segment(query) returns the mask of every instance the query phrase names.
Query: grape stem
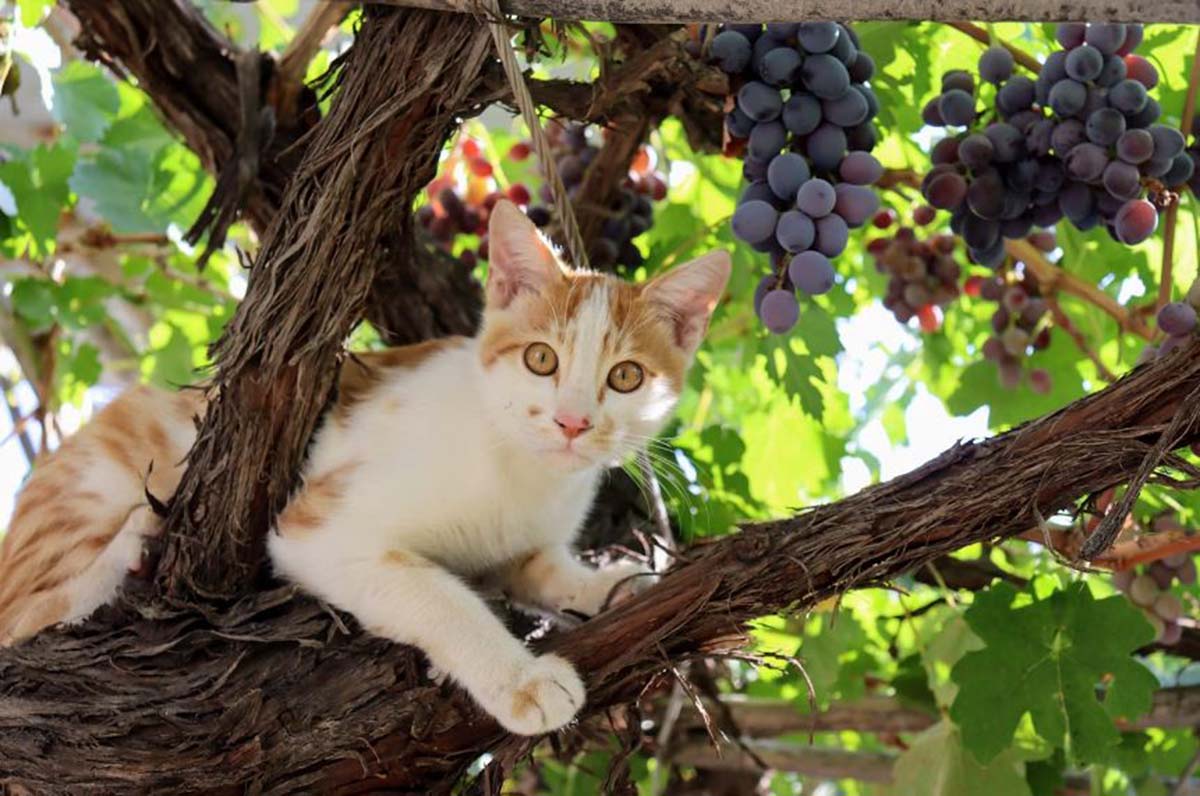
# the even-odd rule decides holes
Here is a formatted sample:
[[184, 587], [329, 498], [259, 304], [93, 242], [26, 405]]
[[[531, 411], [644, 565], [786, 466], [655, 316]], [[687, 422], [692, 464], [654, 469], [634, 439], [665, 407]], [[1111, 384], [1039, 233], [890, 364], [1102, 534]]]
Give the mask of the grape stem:
[[1061, 291], [1091, 303], [1114, 319], [1122, 330], [1136, 335], [1148, 341], [1154, 338], [1154, 334], [1141, 317], [1120, 304], [1112, 297], [1097, 287], [1050, 263], [1038, 249], [1026, 240], [1005, 240], [1006, 251], [1016, 259], [1024, 263], [1039, 281], [1044, 293]]
[[1093, 363], [1097, 369], [1098, 376], [1107, 383], [1113, 383], [1116, 379], [1115, 375], [1107, 368], [1093, 348], [1089, 345], [1087, 340], [1062, 309], [1056, 297], [1051, 295], [1046, 300], [1056, 326], [1070, 336], [1080, 351], [1086, 355]]
[[1010, 52], [1016, 62], [1035, 74], [1040, 74], [1041, 64], [1032, 55], [1004, 41], [994, 41], [988, 31], [981, 27], [969, 22], [950, 22], [949, 26], [975, 39], [985, 45], [999, 44]]
[[[1174, 244], [1179, 200], [1178, 198], [1167, 207], [1164, 222], [1163, 257], [1156, 309], [1170, 302], [1173, 286], [1172, 274], [1174, 254]], [[1181, 131], [1186, 141], [1191, 131], [1192, 123], [1196, 106], [1197, 87], [1200, 82], [1200, 33], [1198, 33], [1181, 119]]]
[[[1200, 534], [1194, 534], [1184, 530], [1173, 530], [1157, 533], [1140, 535], [1127, 541], [1116, 543], [1101, 555], [1089, 562], [1091, 566], [1114, 571], [1122, 571], [1181, 553], [1189, 553], [1200, 550]], [[1065, 528], [1033, 528], [1019, 534], [1018, 538], [1045, 546], [1048, 540], [1055, 551], [1069, 559], [1077, 556], [1082, 540], [1076, 527]]]

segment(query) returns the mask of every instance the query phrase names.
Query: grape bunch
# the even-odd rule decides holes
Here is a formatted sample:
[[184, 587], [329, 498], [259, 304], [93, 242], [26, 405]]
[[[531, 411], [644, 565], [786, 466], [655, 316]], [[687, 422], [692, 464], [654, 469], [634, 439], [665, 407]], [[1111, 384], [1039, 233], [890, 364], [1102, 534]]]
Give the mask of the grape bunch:
[[978, 76], [996, 89], [990, 94], [995, 113], [977, 108], [982, 90], [968, 71], [954, 70], [942, 76], [942, 93], [924, 107], [922, 114], [927, 124], [964, 129], [938, 142], [932, 152], [933, 167], [923, 180], [922, 192], [931, 205], [952, 212], [951, 228], [965, 239], [972, 261], [995, 268], [1005, 260], [1004, 239], [1024, 238], [1033, 227], [1050, 227], [1064, 217], [1081, 231], [1103, 224], [1115, 239], [1130, 246], [1142, 242], [1157, 229], [1158, 209], [1144, 197], [1148, 189], [1172, 179], [1191, 166], [1180, 131], [1157, 122], [1162, 108], [1148, 93], [1158, 82], [1157, 72], [1148, 61], [1132, 52], [1142, 40], [1142, 25], [1065, 23], [1057, 27], [1057, 39], [1063, 48], [1050, 54], [1036, 80], [1014, 73], [1014, 57], [1000, 45], [985, 50], [978, 63]]
[[[478, 236], [473, 242], [469, 239], [461, 244], [458, 257], [469, 265], [488, 258], [487, 222], [493, 207], [502, 198], [508, 198], [523, 209], [537, 227], [552, 228], [557, 222], [550, 185], [543, 181], [536, 193], [541, 203], [535, 203], [529, 187], [523, 182], [512, 182], [505, 191], [500, 190], [493, 164], [484, 157], [478, 142], [464, 135], [442, 164], [440, 174], [426, 187], [429, 202], [417, 209], [417, 218], [440, 248], [452, 254], [460, 236]], [[591, 264], [598, 267], [638, 266], [643, 257], [633, 241], [653, 224], [653, 202], [665, 199], [668, 188], [665, 176], [653, 168], [656, 156], [652, 148], [640, 147], [616, 198], [611, 204], [599, 238], [588, 251]], [[601, 149], [589, 140], [589, 129], [581, 124], [550, 124], [546, 130], [568, 198], [576, 198], [588, 167]], [[512, 163], [521, 163], [531, 158], [532, 145], [521, 140], [511, 146], [506, 156]], [[602, 136], [592, 131], [591, 137]]]
[[1184, 301], [1171, 302], [1164, 305], [1159, 311], [1157, 317], [1157, 326], [1167, 337], [1157, 346], [1149, 345], [1142, 351], [1141, 362], [1152, 358], [1166, 356], [1190, 339], [1197, 330], [1197, 311], [1200, 307], [1200, 278], [1191, 285]]
[[836, 276], [831, 261], [845, 250], [851, 230], [868, 222], [879, 207], [879, 198], [870, 187], [883, 175], [882, 165], [870, 153], [877, 140], [872, 120], [878, 112], [878, 100], [868, 83], [876, 68], [850, 27], [832, 22], [724, 25], [709, 43], [707, 57], [730, 75], [731, 96], [725, 121], [726, 151], [743, 155], [743, 176], [750, 182], [740, 198], [732, 220], [733, 234], [770, 258], [771, 272], [763, 277], [756, 293], [755, 310], [769, 331], [780, 334], [790, 331], [800, 316], [795, 290], [814, 296], [831, 290]]
[[1165, 645], [1173, 645], [1180, 640], [1183, 631], [1179, 621], [1183, 613], [1183, 607], [1179, 597], [1169, 591], [1176, 580], [1185, 587], [1196, 583], [1197, 569], [1190, 553], [1178, 553], [1155, 561], [1137, 570], [1130, 569], [1113, 572], [1112, 579], [1114, 586], [1139, 608], [1154, 627], [1156, 632], [1156, 640]]
[[1041, 295], [1037, 280], [1018, 266], [1005, 272], [987, 277], [971, 276], [964, 285], [966, 294], [997, 304], [991, 318], [992, 333], [983, 344], [982, 353], [986, 359], [996, 364], [1001, 385], [1007, 389], [1016, 389], [1027, 374], [1029, 386], [1035, 393], [1048, 394], [1053, 387], [1050, 372], [1043, 368], [1027, 368], [1029, 356], [1048, 347], [1051, 341], [1049, 307]]
[[[953, 235], [939, 234], [922, 240], [913, 226], [900, 226], [892, 236], [874, 238], [867, 245], [867, 251], [872, 257], [877, 271], [890, 277], [883, 304], [902, 325], [916, 318], [922, 332], [933, 333], [941, 327], [944, 311], [960, 294], [961, 267], [954, 257], [957, 240]], [[925, 226], [934, 220], [936, 212], [928, 206], [919, 206], [911, 213], [914, 225]], [[889, 229], [897, 219], [894, 211], [887, 209], [876, 214], [872, 222], [877, 229]]]

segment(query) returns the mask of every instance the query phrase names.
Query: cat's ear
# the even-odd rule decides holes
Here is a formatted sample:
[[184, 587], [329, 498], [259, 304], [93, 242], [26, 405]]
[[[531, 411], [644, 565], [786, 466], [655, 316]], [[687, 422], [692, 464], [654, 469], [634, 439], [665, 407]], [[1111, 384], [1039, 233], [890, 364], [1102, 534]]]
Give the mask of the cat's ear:
[[488, 306], [499, 309], [505, 308], [520, 294], [527, 291], [537, 292], [565, 277], [561, 264], [532, 221], [514, 203], [502, 199], [493, 208], [490, 215], [488, 236], [489, 268], [486, 291]]
[[643, 298], [662, 308], [674, 326], [675, 343], [690, 354], [695, 351], [707, 330], [709, 320], [724, 290], [731, 271], [731, 260], [728, 252], [719, 250], [711, 252], [666, 272], [647, 283], [643, 289]]

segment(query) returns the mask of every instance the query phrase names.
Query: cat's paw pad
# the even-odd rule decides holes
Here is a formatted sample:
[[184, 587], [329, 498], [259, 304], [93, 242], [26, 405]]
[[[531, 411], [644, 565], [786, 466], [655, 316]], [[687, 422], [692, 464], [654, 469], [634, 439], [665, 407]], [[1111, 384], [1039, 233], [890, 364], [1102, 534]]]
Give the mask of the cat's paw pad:
[[582, 681], [572, 665], [563, 658], [549, 654], [538, 657], [531, 666], [521, 671], [515, 685], [504, 699], [506, 710], [498, 711], [496, 717], [505, 728], [516, 734], [531, 736], [541, 735], [560, 728], [570, 722], [585, 703], [586, 694]]

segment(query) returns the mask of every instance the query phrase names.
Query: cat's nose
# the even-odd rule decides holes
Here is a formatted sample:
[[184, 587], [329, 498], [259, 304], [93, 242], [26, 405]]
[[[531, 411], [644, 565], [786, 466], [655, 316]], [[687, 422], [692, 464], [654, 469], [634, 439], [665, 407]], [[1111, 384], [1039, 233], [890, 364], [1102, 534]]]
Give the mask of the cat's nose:
[[554, 421], [559, 427], [563, 434], [568, 440], [576, 438], [592, 428], [592, 425], [589, 418], [564, 412], [557, 412], [554, 417]]

